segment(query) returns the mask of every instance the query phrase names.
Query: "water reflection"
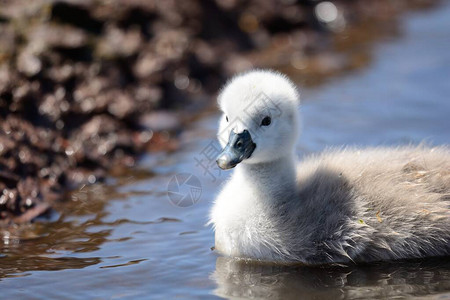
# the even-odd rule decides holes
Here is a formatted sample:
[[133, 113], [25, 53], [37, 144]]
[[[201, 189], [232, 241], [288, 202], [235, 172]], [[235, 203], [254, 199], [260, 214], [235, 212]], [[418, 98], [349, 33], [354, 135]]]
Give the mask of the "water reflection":
[[436, 294], [448, 291], [450, 287], [450, 257], [444, 258], [436, 258], [424, 260], [373, 264], [369, 265], [355, 266], [310, 267], [304, 266], [286, 266], [251, 262], [222, 257], [218, 257], [216, 263], [216, 269], [212, 276], [218, 286], [214, 293], [218, 296], [229, 298], [287, 299], [371, 299], [419, 296]]
[[8, 228], [0, 232], [4, 242], [0, 247], [0, 263], [2, 267], [0, 271], [0, 278], [10, 277], [10, 274], [39, 270], [46, 270], [50, 271], [68, 269], [79, 269], [102, 262], [99, 257], [84, 257], [79, 253], [88, 253], [98, 250], [102, 244], [109, 240], [112, 229], [103, 227], [96, 230], [96, 226], [102, 226], [106, 224], [101, 220], [106, 216], [105, 206], [110, 198], [119, 196], [113, 188], [100, 185], [96, 185], [89, 187], [84, 187], [78, 191], [73, 192], [71, 196], [72, 201], [63, 205], [59, 214], [54, 215], [55, 221], [42, 220], [32, 224]]

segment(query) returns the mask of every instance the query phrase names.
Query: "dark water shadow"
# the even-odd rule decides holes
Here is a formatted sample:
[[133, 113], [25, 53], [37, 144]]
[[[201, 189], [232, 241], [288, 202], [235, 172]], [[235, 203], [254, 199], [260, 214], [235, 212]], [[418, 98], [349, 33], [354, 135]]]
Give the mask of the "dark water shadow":
[[218, 296], [229, 298], [287, 299], [382, 299], [398, 297], [405, 298], [445, 293], [450, 291], [450, 257], [434, 258], [410, 261], [385, 262], [365, 265], [308, 267], [309, 266], [288, 266], [258, 263], [223, 257], [218, 257], [216, 263], [216, 270], [211, 276], [218, 286], [214, 293]]

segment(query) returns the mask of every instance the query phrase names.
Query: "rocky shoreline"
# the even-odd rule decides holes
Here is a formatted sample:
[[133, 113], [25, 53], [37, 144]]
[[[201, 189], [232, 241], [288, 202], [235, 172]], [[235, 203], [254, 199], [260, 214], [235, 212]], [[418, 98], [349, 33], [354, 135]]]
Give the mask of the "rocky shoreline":
[[127, 1], [123, 0], [101, 1], [0, 0], [0, 225], [29, 222], [49, 210], [54, 202], [63, 199], [65, 191], [103, 180], [108, 172], [133, 166], [139, 155], [145, 152], [176, 148], [176, 135], [184, 121], [213, 103], [212, 96], [227, 77], [253, 67], [268, 67], [303, 75], [308, 78], [320, 78], [365, 65], [368, 59], [345, 46], [346, 41], [353, 39], [362, 46], [372, 43], [376, 38], [369, 30], [379, 31], [392, 26], [398, 16], [411, 9], [433, 6], [437, 1], [427, 0], [404, 1], [382, 0], [301, 1], [251, 0]]

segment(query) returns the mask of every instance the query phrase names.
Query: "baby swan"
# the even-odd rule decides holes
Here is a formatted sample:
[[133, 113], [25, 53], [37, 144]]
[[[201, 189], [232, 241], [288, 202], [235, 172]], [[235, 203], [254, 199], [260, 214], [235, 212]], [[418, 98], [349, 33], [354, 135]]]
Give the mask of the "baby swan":
[[381, 148], [330, 150], [297, 163], [294, 149], [298, 135], [298, 114], [299, 96], [295, 87], [286, 76], [271, 71], [257, 70], [236, 76], [224, 88], [217, 99], [223, 114], [220, 121], [218, 138], [224, 149], [216, 161], [222, 169], [236, 168], [218, 196], [211, 211], [210, 220], [215, 230], [215, 247], [221, 253], [228, 256], [279, 262], [299, 262], [310, 264], [362, 262], [450, 255], [450, 151], [448, 147], [407, 146], [398, 148]]

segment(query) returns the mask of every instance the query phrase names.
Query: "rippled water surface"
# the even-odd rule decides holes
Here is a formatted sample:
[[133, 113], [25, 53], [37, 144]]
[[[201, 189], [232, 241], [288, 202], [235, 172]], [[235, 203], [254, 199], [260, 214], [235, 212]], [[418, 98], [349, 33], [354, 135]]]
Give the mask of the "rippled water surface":
[[[365, 266], [313, 268], [260, 265], [219, 257], [210, 249], [214, 244], [213, 231], [206, 226], [208, 210], [222, 182], [229, 174], [214, 168], [208, 169], [209, 173], [200, 167], [196, 159], [205, 159], [203, 151], [215, 136], [217, 115], [212, 115], [197, 122], [181, 136], [182, 150], [169, 154], [159, 154], [145, 157], [137, 169], [119, 178], [111, 178], [107, 185], [86, 187], [72, 195], [70, 203], [57, 208], [59, 214], [50, 222], [40, 222], [24, 227], [2, 232], [3, 243], [0, 247], [0, 289], [2, 297], [10, 299], [58, 298], [63, 299], [158, 298], [171, 299], [176, 297], [209, 298], [213, 297], [334, 299], [409, 298], [413, 296], [440, 299], [450, 299], [450, 259], [444, 258], [411, 262], [377, 264]], [[450, 4], [436, 10], [408, 15], [403, 22], [403, 35], [396, 40], [379, 44], [375, 49], [372, 63], [368, 68], [348, 75], [316, 88], [302, 91], [304, 102], [301, 109], [303, 133], [298, 148], [299, 156], [320, 150], [330, 145], [354, 144], [361, 145], [394, 145], [426, 141], [431, 144], [450, 144]], [[201, 199], [196, 203], [182, 202], [183, 208], [172, 204], [167, 195], [170, 180], [178, 173], [188, 173], [197, 176], [201, 189], [193, 191]], [[178, 202], [178, 197], [172, 195], [173, 201]]]

